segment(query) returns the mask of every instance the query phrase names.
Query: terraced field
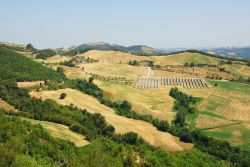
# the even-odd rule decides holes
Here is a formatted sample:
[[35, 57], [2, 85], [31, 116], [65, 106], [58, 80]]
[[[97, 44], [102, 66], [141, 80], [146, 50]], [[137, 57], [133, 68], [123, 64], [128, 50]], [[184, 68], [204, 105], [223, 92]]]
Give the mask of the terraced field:
[[[181, 151], [185, 149], [189, 149], [193, 146], [191, 144], [183, 143], [178, 140], [178, 138], [173, 136], [168, 133], [163, 132], [159, 131], [153, 126], [149, 123], [143, 121], [126, 118], [115, 114], [115, 111], [101, 104], [94, 98], [88, 95], [82, 93], [76, 90], [70, 89], [63, 89], [54, 91], [31, 92], [30, 94], [35, 97], [45, 99], [52, 99], [59, 103], [59, 104], [66, 105], [72, 104], [78, 107], [83, 109], [87, 109], [88, 112], [93, 113], [99, 112], [106, 118], [107, 122], [114, 126], [116, 130], [116, 133], [120, 133], [122, 134], [131, 131], [136, 133], [143, 138], [152, 145], [157, 146], [170, 151]], [[61, 100], [60, 101], [59, 97], [62, 92], [65, 92], [67, 95], [65, 99]]]

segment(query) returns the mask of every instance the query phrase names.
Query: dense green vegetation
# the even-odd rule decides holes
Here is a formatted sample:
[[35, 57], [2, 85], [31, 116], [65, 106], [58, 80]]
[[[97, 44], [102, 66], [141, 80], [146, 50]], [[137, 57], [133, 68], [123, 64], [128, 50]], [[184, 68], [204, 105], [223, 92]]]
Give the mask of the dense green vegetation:
[[[107, 138], [99, 138], [93, 141], [87, 146], [79, 148], [75, 147], [74, 144], [63, 140], [53, 138], [50, 134], [39, 125], [31, 125], [31, 123], [21, 120], [14, 116], [7, 116], [0, 112], [0, 166], [19, 166], [23, 167], [30, 166], [34, 167], [39, 166], [94, 166], [103, 166], [108, 167], [115, 166], [119, 167], [126, 166], [173, 166], [177, 167], [182, 166], [188, 166], [192, 167], [199, 166], [229, 166], [229, 164], [217, 160], [211, 156], [208, 155], [201, 152], [197, 149], [190, 150], [185, 153], [172, 154], [161, 150], [162, 149], [150, 148], [144, 144], [138, 146], [134, 145], [120, 144]], [[128, 134], [127, 140], [134, 142], [134, 134]], [[136, 159], [140, 160], [136, 163]]]
[[75, 55], [84, 53], [92, 49], [90, 48], [84, 48], [82, 49], [72, 49], [63, 53], [62, 55], [69, 56], [75, 56]]
[[233, 82], [225, 81], [211, 80], [207, 80], [210, 84], [215, 85], [216, 83], [217, 87], [224, 89], [232, 90], [237, 91], [239, 91], [243, 93], [249, 93], [250, 91], [250, 87], [249, 85]]
[[66, 97], [66, 93], [61, 93], [60, 97], [58, 98], [60, 99], [64, 99]]
[[56, 53], [54, 50], [50, 49], [44, 49], [42, 50], [38, 50], [34, 52], [36, 54], [36, 58], [39, 59], [45, 59], [49, 57], [51, 57], [57, 54]]
[[62, 81], [65, 77], [65, 76], [54, 71], [46, 68], [39, 63], [35, 62], [28, 58], [23, 56], [20, 54], [5, 48], [1, 47], [0, 48], [0, 58], [1, 56], [0, 65], [0, 75], [1, 79], [12, 79], [16, 81], [24, 81], [45, 80], [51, 80]]
[[36, 51], [36, 50], [31, 43], [30, 43], [26, 45], [26, 49], [30, 51]]
[[128, 65], [134, 66], [138, 66], [140, 62], [136, 60], [132, 60], [134, 61], [130, 61], [129, 60]]
[[63, 65], [71, 67], [75, 67], [75, 62], [72, 60], [67, 60], [69, 61], [60, 62], [60, 65]]
[[195, 104], [200, 100], [197, 98], [195, 98], [191, 96], [186, 95], [186, 94], [179, 91], [178, 90], [177, 88], [172, 88], [169, 93], [169, 95], [176, 99], [174, 107], [174, 110], [177, 111], [176, 119], [174, 121], [174, 125], [175, 123], [177, 127], [183, 127], [185, 124], [186, 118], [188, 113], [195, 113], [196, 111]]
[[9, 48], [7, 49], [18, 51], [26, 51], [26, 49], [27, 48], [23, 47], [17, 45], [15, 45], [11, 46], [13, 45], [4, 44], [0, 44], [0, 47]]

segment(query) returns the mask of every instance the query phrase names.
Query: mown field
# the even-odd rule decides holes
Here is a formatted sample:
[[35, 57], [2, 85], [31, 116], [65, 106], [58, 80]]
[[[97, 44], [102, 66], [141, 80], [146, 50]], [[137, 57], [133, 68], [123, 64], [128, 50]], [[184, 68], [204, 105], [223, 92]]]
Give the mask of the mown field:
[[[63, 105], [67, 105], [72, 104], [78, 107], [83, 109], [87, 109], [88, 112], [93, 113], [97, 112], [101, 114], [106, 118], [107, 122], [114, 126], [117, 133], [123, 134], [131, 131], [136, 133], [147, 141], [151, 144], [162, 148], [171, 151], [181, 151], [186, 149], [190, 149], [193, 145], [185, 143], [179, 141], [178, 138], [173, 136], [168, 133], [159, 131], [151, 124], [143, 121], [137, 120], [132, 119], [117, 115], [114, 110], [105, 106], [101, 104], [94, 98], [88, 95], [82, 93], [76, 90], [71, 89], [67, 88], [68, 89], [63, 89], [52, 91], [48, 91], [36, 92], [34, 91], [29, 94], [37, 98], [48, 99], [53, 99], [58, 103]], [[65, 92], [67, 94], [66, 98], [62, 100], [59, 99], [61, 93]]]
[[249, 124], [250, 122], [250, 86], [248, 85], [232, 82], [227, 81], [223, 81], [207, 80], [212, 85], [216, 84], [219, 86], [208, 89], [207, 91], [199, 90], [194, 91], [190, 90], [182, 90], [188, 93], [192, 94], [195, 96], [202, 97], [203, 99], [198, 107], [199, 113], [195, 118], [190, 119], [194, 126], [199, 129], [203, 129], [209, 135], [220, 139], [224, 139], [229, 141], [235, 144], [250, 144], [249, 136], [250, 134]]
[[76, 146], [81, 147], [86, 145], [89, 144], [89, 141], [85, 140], [85, 136], [82, 135], [78, 133], [74, 132], [68, 129], [70, 128], [64, 125], [58, 124], [51, 122], [44, 121], [40, 121], [32, 119], [24, 118], [20, 118], [23, 120], [31, 122], [33, 124], [39, 124], [43, 126], [53, 137], [61, 139], [66, 140], [73, 142]]

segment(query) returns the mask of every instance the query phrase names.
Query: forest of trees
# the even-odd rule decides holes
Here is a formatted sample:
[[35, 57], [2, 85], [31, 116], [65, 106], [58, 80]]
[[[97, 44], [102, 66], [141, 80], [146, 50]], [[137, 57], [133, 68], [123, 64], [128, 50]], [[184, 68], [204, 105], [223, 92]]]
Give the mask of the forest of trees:
[[28, 58], [23, 56], [20, 54], [5, 48], [1, 47], [0, 48], [0, 53], [1, 57], [0, 66], [0, 77], [3, 79], [12, 79], [16, 81], [25, 81], [46, 80], [52, 80], [61, 81], [65, 79], [66, 77], [54, 71], [44, 67], [43, 65], [37, 62], [35, 62]]
[[46, 58], [51, 57], [57, 54], [56, 53], [54, 50], [50, 49], [44, 49], [42, 50], [38, 50], [34, 52], [36, 54], [36, 58], [39, 59], [48, 59]]
[[[84, 80], [68, 80], [63, 73], [54, 71], [45, 67], [38, 63], [17, 53], [4, 48], [0, 48], [0, 98], [13, 106], [21, 112], [15, 112], [4, 111], [11, 116], [0, 114], [1, 125], [0, 126], [0, 162], [5, 166], [13, 166], [18, 162], [39, 164], [43, 163], [53, 165], [58, 164], [64, 166], [79, 166], [83, 164], [87, 166], [140, 166], [229, 166], [229, 162], [235, 166], [245, 166], [249, 165], [249, 157], [250, 153], [244, 150], [239, 147], [235, 147], [226, 142], [220, 141], [207, 137], [200, 132], [188, 129], [184, 121], [183, 126], [177, 123], [170, 124], [166, 122], [137, 114], [131, 110], [132, 106], [128, 101], [118, 102], [113, 102], [104, 97], [102, 90], [92, 82]], [[118, 114], [136, 119], [136, 117], [152, 123], [160, 130], [169, 132], [178, 136], [185, 142], [191, 142], [195, 144], [195, 148], [185, 152], [173, 154], [154, 147], [150, 146], [136, 134], [132, 132], [122, 135], [114, 134], [115, 128], [108, 124], [103, 116], [99, 114], [91, 114], [84, 110], [71, 106], [63, 106], [58, 104], [52, 100], [42, 100], [31, 97], [28, 93], [28, 89], [17, 88], [17, 81], [32, 81], [36, 80], [50, 80], [46, 83], [55, 83], [55, 86], [48, 85], [48, 87], [58, 88], [63, 87], [70, 87], [81, 91], [95, 97], [102, 103], [115, 109]], [[41, 126], [32, 126], [17, 119], [16, 116], [26, 117], [38, 120], [43, 120], [62, 124], [70, 127], [70, 129], [78, 133], [85, 135], [87, 140], [91, 141], [91, 144], [82, 148], [77, 148], [71, 143], [52, 138]], [[198, 100], [181, 92], [177, 89], [172, 89], [169, 94], [176, 99], [176, 104], [181, 106], [174, 109], [179, 113], [184, 108], [187, 115], [196, 112], [194, 105]], [[139, 155], [141, 161], [138, 163], [135, 162]]]

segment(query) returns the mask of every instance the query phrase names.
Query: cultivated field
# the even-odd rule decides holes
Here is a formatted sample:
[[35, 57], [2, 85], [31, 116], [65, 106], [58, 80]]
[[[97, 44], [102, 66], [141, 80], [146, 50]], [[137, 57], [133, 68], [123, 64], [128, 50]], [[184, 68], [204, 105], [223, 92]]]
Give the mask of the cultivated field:
[[218, 138], [225, 139], [233, 143], [238, 144], [249, 144], [250, 140], [246, 140], [246, 136], [250, 136], [249, 126], [250, 120], [250, 85], [241, 84], [227, 81], [219, 81], [209, 80], [208, 82], [213, 86], [216, 82], [219, 86], [208, 89], [208, 91], [204, 90], [191, 90], [183, 89], [184, 92], [203, 98], [202, 102], [199, 104], [198, 109], [200, 112], [195, 120], [195, 127], [199, 129], [205, 129], [207, 134]]
[[98, 63], [94, 63], [86, 64], [84, 65], [85, 71], [85, 72], [90, 73], [96, 74], [104, 76], [121, 77], [126, 77], [127, 79], [131, 79], [136, 80], [139, 74], [140, 75], [146, 75], [146, 71], [145, 67], [139, 66], [140, 67], [130, 66], [126, 64], [118, 64], [112, 63], [96, 62]]
[[[190, 149], [193, 145], [180, 142], [177, 137], [172, 136], [168, 133], [162, 132], [157, 130], [154, 126], [149, 123], [120, 116], [115, 114], [115, 111], [101, 104], [94, 98], [88, 95], [82, 93], [76, 90], [71, 89], [67, 88], [68, 89], [64, 89], [53, 91], [31, 92], [30, 94], [35, 97], [45, 99], [49, 98], [54, 100], [60, 104], [65, 105], [73, 104], [78, 107], [83, 109], [87, 109], [88, 112], [93, 113], [97, 112], [102, 114], [106, 118], [107, 122], [114, 126], [116, 130], [116, 133], [121, 133], [121, 134], [132, 131], [136, 133], [143, 138], [152, 145], [157, 146], [170, 151], [181, 151], [185, 149]], [[61, 100], [60, 101], [59, 97], [62, 92], [65, 92], [67, 95], [65, 99]]]
[[212, 57], [210, 57], [196, 53], [182, 53], [178, 54], [163, 56], [153, 56], [152, 59], [153, 60], [155, 61], [155, 64], [158, 64], [162, 66], [171, 65], [185, 65], [183, 64], [187, 62], [189, 63], [194, 62], [192, 63], [199, 64], [217, 64], [219, 63], [221, 59]]
[[103, 51], [95, 50], [91, 50], [79, 56], [89, 57], [90, 58], [99, 60], [100, 62], [107, 63], [125, 64], [126, 64], [130, 61], [136, 60], [141, 61], [146, 60], [150, 60], [150, 57], [144, 56], [138, 56], [128, 53], [121, 52], [117, 51]]
[[0, 108], [3, 108], [5, 111], [10, 112], [8, 111], [17, 112], [19, 111], [12, 106], [7, 103], [1, 99], [0, 100]]
[[71, 59], [68, 57], [58, 55], [54, 55], [56, 56], [48, 57], [45, 61], [45, 63], [52, 63], [50, 64], [59, 63], [65, 61], [67, 61]]
[[171, 88], [159, 89], [140, 89], [124, 85], [109, 83], [110, 82], [98, 81], [96, 80], [95, 82], [100, 88], [104, 90], [106, 96], [113, 100], [127, 100], [131, 103], [133, 107], [132, 109], [137, 112], [144, 114], [149, 114], [157, 118], [170, 121], [174, 118], [176, 113], [172, 111], [173, 103], [174, 103], [174, 99], [169, 96], [168, 93], [170, 89]]
[[245, 65], [239, 64], [233, 64], [231, 65], [224, 65], [226, 70], [227, 71], [228, 71], [233, 74], [238, 76], [242, 75], [240, 76], [246, 77], [244, 78], [250, 77], [250, 67]]

